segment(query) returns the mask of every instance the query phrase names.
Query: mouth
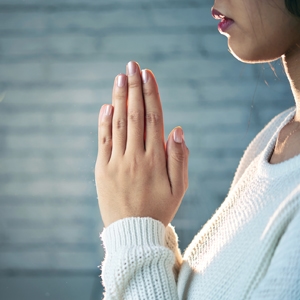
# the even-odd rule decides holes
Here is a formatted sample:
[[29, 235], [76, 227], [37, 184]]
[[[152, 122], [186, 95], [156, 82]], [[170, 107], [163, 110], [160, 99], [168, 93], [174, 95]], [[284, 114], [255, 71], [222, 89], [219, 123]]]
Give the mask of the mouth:
[[218, 20], [220, 19], [233, 20], [231, 19], [223, 14], [224, 13], [219, 12], [219, 11], [212, 7], [211, 12], [213, 18]]
[[219, 20], [221, 20], [218, 26], [218, 29], [220, 33], [224, 34], [227, 30], [234, 22], [234, 20], [226, 16], [222, 13], [217, 10], [213, 7], [212, 6], [211, 13], [213, 18]]

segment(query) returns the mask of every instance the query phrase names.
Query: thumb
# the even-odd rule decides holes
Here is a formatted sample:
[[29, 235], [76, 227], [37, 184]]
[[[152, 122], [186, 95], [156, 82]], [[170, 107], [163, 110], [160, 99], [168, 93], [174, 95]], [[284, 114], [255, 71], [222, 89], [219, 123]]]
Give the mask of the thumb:
[[167, 168], [170, 182], [171, 186], [171, 190], [173, 195], [179, 195], [183, 196], [185, 192], [187, 186], [186, 182], [187, 178], [187, 167], [188, 159], [187, 161], [188, 151], [185, 145], [183, 131], [181, 127], [175, 127], [171, 132], [168, 138], [167, 145]]

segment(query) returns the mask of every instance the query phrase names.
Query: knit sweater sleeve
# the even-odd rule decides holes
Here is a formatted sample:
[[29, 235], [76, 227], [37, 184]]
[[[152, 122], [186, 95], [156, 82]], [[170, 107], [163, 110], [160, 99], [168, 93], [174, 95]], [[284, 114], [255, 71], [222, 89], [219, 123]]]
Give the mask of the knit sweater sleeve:
[[115, 222], [103, 230], [101, 237], [105, 251], [105, 258], [102, 264], [102, 280], [105, 290], [103, 299], [178, 299], [176, 283], [176, 272], [179, 265], [181, 256], [177, 249], [175, 234], [173, 228], [167, 228], [160, 222], [150, 218], [127, 218]]
[[280, 240], [277, 246], [270, 264], [266, 274], [254, 292], [251, 298], [253, 300], [296, 300], [300, 299], [300, 236], [299, 232], [300, 226], [300, 212], [298, 212], [289, 225]]

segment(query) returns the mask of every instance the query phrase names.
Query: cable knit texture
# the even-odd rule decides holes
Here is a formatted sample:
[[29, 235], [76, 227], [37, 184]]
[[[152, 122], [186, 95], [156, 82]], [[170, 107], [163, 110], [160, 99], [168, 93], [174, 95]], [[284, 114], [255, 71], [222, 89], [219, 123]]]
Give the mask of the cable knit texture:
[[101, 235], [106, 254], [102, 266], [102, 278], [105, 289], [105, 299], [241, 299], [300, 299], [300, 155], [279, 164], [271, 165], [269, 161], [280, 129], [292, 119], [295, 113], [294, 108], [277, 115], [257, 136], [248, 147], [238, 167], [227, 198], [213, 216], [194, 238], [182, 257], [178, 248], [178, 240], [174, 228], [170, 225], [166, 228], [159, 221], [149, 218], [127, 218], [116, 222], [104, 229]]

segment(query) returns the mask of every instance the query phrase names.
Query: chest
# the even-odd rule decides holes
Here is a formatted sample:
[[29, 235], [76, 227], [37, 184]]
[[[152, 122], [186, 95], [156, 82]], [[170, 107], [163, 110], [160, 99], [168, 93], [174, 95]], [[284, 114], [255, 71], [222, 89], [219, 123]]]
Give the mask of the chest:
[[220, 208], [212, 218], [197, 235], [186, 251], [184, 257], [184, 264], [179, 275], [179, 287], [184, 281], [189, 281], [189, 288], [181, 288], [181, 299], [237, 299], [245, 299], [254, 288], [265, 273], [275, 249], [278, 240], [284, 231], [286, 222], [281, 218], [288, 218], [288, 214], [282, 214], [278, 213], [288, 197], [291, 187], [285, 188], [286, 184], [280, 180], [273, 180], [260, 176], [255, 168], [251, 168], [243, 177], [232, 192], [228, 196]]

